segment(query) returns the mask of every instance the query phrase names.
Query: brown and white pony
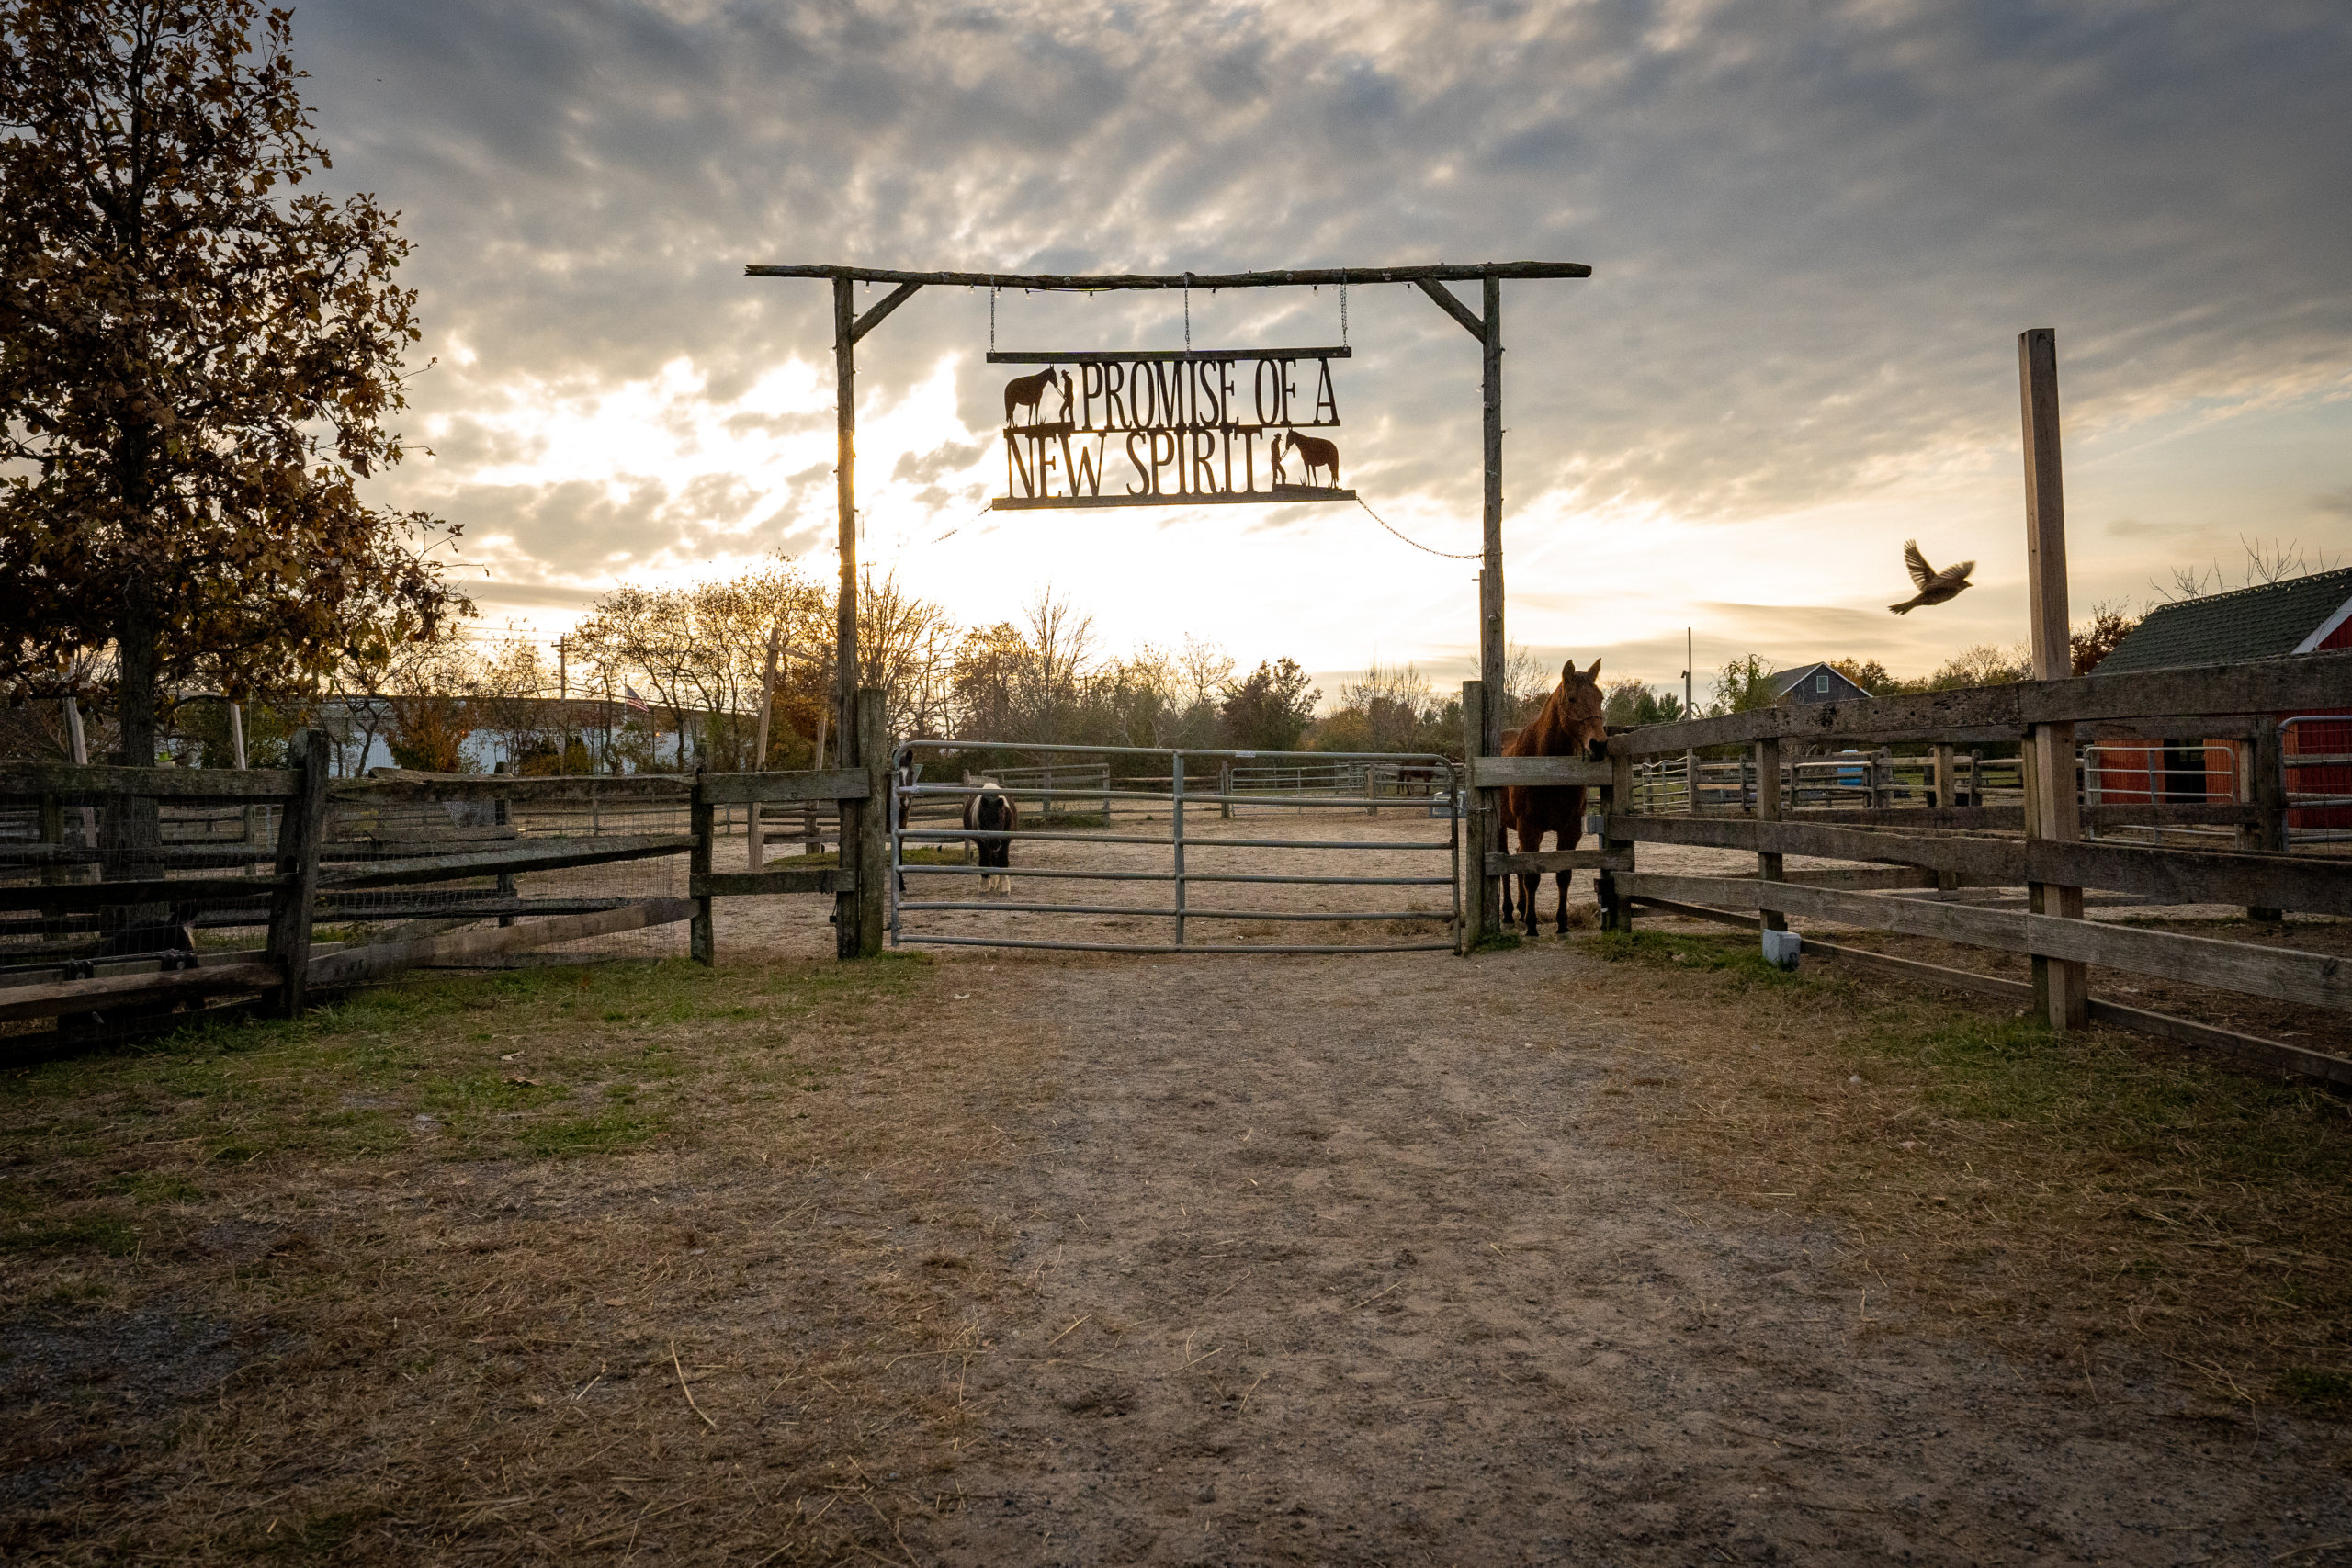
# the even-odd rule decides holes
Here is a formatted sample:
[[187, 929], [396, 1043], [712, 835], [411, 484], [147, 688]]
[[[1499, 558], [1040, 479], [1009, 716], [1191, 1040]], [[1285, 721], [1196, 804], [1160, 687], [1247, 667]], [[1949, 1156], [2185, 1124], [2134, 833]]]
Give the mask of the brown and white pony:
[[[1603, 722], [1604, 697], [1598, 680], [1601, 661], [1597, 658], [1588, 671], [1578, 671], [1571, 660], [1563, 666], [1562, 680], [1536, 716], [1505, 739], [1503, 755], [1600, 759], [1606, 755], [1606, 732]], [[1519, 854], [1538, 852], [1547, 833], [1555, 835], [1560, 851], [1574, 850], [1583, 833], [1587, 789], [1578, 785], [1513, 788], [1502, 790], [1501, 824], [1506, 840], [1515, 831]], [[1533, 901], [1542, 874], [1520, 874], [1527, 936], [1537, 934], [1537, 918]], [[1557, 930], [1566, 934], [1571, 872], [1556, 872], [1559, 894]], [[1513, 923], [1510, 878], [1503, 880], [1503, 920], [1506, 927]]]
[[[1019, 814], [1016, 802], [1002, 791], [996, 780], [966, 773], [965, 785], [977, 788], [977, 794], [967, 796], [962, 823], [966, 829], [1002, 834], [1018, 829]], [[1012, 885], [1009, 872], [1010, 838], [992, 837], [972, 840], [977, 863], [993, 873], [980, 876], [981, 892], [1011, 892]]]

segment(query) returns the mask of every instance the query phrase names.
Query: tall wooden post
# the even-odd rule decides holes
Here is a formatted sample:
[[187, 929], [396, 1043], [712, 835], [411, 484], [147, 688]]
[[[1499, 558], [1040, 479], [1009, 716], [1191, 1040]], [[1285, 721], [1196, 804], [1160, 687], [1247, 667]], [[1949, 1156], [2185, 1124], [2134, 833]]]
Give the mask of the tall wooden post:
[[1502, 547], [1502, 338], [1500, 278], [1491, 273], [1484, 276], [1482, 322], [1484, 503], [1482, 570], [1480, 576], [1480, 682], [1482, 690], [1479, 756], [1501, 754], [1501, 702], [1505, 693], [1505, 599]]
[[836, 719], [842, 766], [855, 766], [861, 760], [848, 750], [853, 739], [854, 693], [858, 682], [858, 632], [856, 527], [854, 479], [855, 318], [852, 279], [844, 275], [832, 278], [837, 383], [837, 484], [839, 582], [837, 610]]
[[1475, 951], [1489, 933], [1499, 930], [1499, 885], [1486, 874], [1485, 861], [1490, 846], [1488, 793], [1469, 787], [1476, 761], [1484, 743], [1485, 705], [1483, 682], [1471, 681], [1462, 683], [1462, 706], [1464, 762], [1463, 774], [1464, 815], [1459, 826], [1463, 846], [1462, 939], [1464, 953]]
[[[2033, 677], [2045, 682], [2071, 676], [2070, 633], [2054, 330], [2044, 328], [2022, 332], [2018, 344], [2027, 509], [2030, 653]], [[2054, 840], [2076, 840], [2081, 825], [2072, 722], [2034, 724], [2026, 742], [2027, 835]], [[2036, 997], [2051, 1027], [2063, 1030], [2085, 1027], [2087, 1020], [2087, 976], [2084, 964], [2034, 956], [2031, 963]], [[2028, 884], [2030, 912], [2069, 919], [2083, 918], [2082, 889], [2052, 884]]]
[[284, 979], [277, 995], [277, 1009], [286, 1018], [298, 1016], [305, 1003], [313, 915], [320, 872], [322, 842], [325, 825], [329, 742], [323, 730], [309, 728], [297, 732], [288, 748], [288, 759], [296, 774], [295, 791], [281, 818], [274, 870], [288, 882], [275, 897], [268, 931], [268, 957], [278, 965]]
[[887, 928], [889, 887], [888, 761], [884, 692], [868, 686], [854, 693], [852, 728], [842, 734], [844, 752], [854, 746], [856, 763], [865, 774], [869, 794], [865, 800], [840, 803], [841, 870], [854, 876], [854, 887], [836, 896], [837, 956], [843, 959], [876, 956], [882, 950]]
[[[1774, 823], [1782, 819], [1781, 790], [1781, 742], [1779, 737], [1769, 737], [1756, 741], [1754, 750], [1758, 781], [1757, 800], [1758, 821]], [[1759, 879], [1767, 881], [1784, 880], [1784, 854], [1760, 852], [1758, 856]], [[1786, 916], [1780, 911], [1759, 910], [1759, 931], [1786, 931]]]

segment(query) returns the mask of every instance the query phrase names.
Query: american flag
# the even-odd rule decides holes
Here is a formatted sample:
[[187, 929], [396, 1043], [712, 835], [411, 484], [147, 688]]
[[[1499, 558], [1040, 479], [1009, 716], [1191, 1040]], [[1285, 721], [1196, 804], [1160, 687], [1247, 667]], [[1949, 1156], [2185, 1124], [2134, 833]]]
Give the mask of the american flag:
[[640, 712], [650, 713], [650, 706], [633, 687], [625, 683], [624, 688], [625, 705], [628, 708]]

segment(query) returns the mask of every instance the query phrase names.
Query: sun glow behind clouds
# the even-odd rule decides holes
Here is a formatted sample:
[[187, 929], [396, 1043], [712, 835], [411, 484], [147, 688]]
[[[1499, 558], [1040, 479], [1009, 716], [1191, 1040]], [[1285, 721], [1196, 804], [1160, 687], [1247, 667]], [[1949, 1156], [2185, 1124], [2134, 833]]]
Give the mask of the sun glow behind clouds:
[[[831, 368], [795, 356], [764, 372], [731, 399], [714, 395], [710, 374], [683, 355], [644, 378], [580, 389], [519, 377], [476, 389], [466, 415], [430, 420], [426, 434], [444, 449], [429, 478], [437, 500], [461, 515], [470, 497], [495, 497], [494, 523], [468, 534], [465, 556], [506, 579], [600, 590], [624, 575], [637, 581], [670, 581], [732, 570], [763, 559], [831, 547], [835, 519], [835, 424]], [[888, 554], [920, 537], [942, 512], [977, 507], [984, 447], [956, 418], [955, 395], [957, 355], [943, 355], [929, 377], [910, 386], [877, 389], [861, 399], [859, 490], [865, 539], [887, 541]], [[604, 532], [603, 548], [582, 549], [582, 530]], [[543, 570], [554, 559], [582, 563], [567, 573]]]

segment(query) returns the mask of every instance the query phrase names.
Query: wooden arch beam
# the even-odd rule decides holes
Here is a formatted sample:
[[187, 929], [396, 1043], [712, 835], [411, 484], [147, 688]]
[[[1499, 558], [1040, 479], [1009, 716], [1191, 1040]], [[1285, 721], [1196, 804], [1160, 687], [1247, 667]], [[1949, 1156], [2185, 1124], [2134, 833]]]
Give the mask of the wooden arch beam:
[[859, 341], [919, 290], [922, 284], [909, 282], [900, 285], [886, 297], [855, 319], [850, 333], [852, 344]]
[[1442, 282], [1432, 278], [1416, 278], [1415, 283], [1430, 299], [1475, 337], [1484, 341], [1486, 331], [1484, 320], [1463, 303], [1455, 294]]

